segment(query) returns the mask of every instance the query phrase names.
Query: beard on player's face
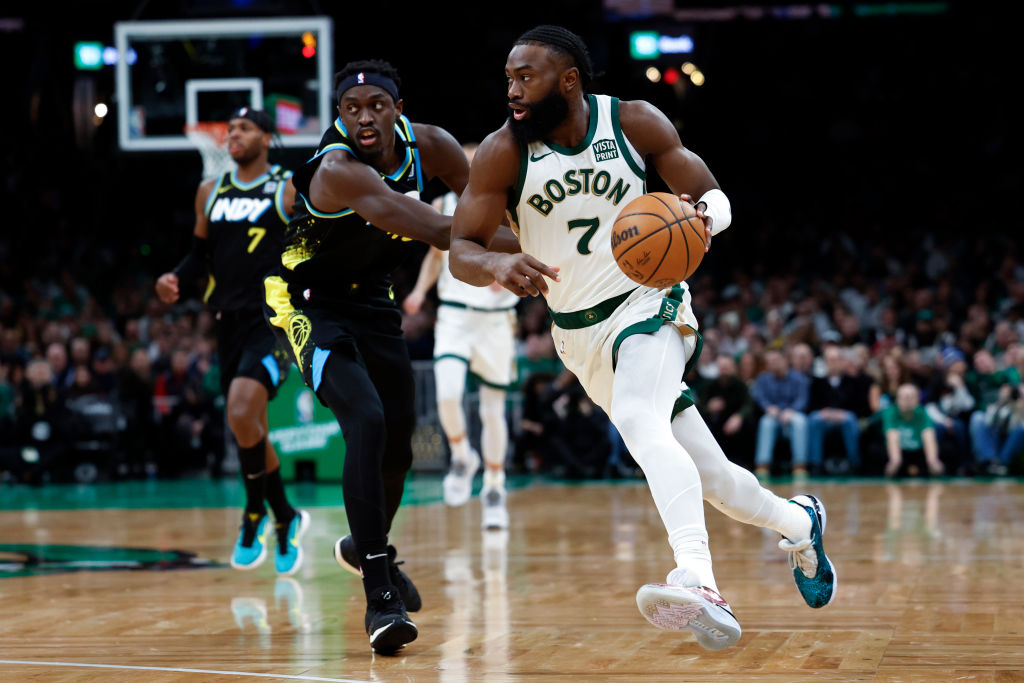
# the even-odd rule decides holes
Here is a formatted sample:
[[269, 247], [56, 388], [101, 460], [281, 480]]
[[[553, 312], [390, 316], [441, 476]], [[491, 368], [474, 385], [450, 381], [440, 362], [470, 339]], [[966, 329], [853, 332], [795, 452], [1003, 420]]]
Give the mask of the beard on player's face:
[[567, 118], [569, 109], [568, 102], [555, 86], [544, 98], [533, 104], [527, 104], [520, 102], [516, 102], [517, 106], [524, 107], [529, 110], [529, 115], [521, 120], [517, 120], [513, 117], [509, 119], [510, 129], [517, 141], [522, 144], [527, 144], [544, 139]]
[[261, 151], [260, 147], [256, 145], [250, 146], [243, 146], [236, 152], [228, 152], [237, 165], [243, 166], [253, 162], [260, 156]]

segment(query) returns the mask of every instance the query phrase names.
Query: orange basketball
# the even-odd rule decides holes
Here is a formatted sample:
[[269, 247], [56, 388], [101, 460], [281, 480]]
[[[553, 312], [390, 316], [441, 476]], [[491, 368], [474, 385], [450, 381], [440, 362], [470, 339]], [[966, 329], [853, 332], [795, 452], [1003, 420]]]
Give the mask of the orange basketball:
[[681, 201], [676, 195], [663, 192], [653, 192], [641, 196], [628, 203], [620, 212], [613, 226], [611, 240], [613, 257], [620, 268], [628, 277], [640, 284], [655, 288], [670, 287], [690, 277], [700, 264], [705, 252], [705, 227], [692, 205]]

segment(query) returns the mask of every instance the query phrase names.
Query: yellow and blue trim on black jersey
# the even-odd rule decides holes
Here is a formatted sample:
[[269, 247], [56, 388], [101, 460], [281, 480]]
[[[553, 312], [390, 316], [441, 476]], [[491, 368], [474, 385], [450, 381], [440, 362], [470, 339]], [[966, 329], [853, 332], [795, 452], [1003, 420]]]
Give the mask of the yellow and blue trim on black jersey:
[[[406, 152], [405, 157], [397, 170], [390, 174], [381, 174], [383, 178], [398, 181], [408, 172], [412, 165], [415, 169], [417, 189], [421, 193], [424, 187], [420, 159], [420, 155], [411, 121], [403, 115], [400, 115], [394, 126], [396, 135], [405, 143]], [[353, 209], [348, 208], [336, 213], [327, 213], [316, 210], [306, 196], [299, 193], [309, 213], [317, 218], [338, 218], [354, 213]], [[350, 145], [345, 142], [334, 142], [323, 147], [305, 163], [309, 163], [330, 151], [337, 150], [343, 150], [358, 158]], [[333, 123], [334, 129], [346, 139], [350, 137], [344, 124], [338, 116]]]

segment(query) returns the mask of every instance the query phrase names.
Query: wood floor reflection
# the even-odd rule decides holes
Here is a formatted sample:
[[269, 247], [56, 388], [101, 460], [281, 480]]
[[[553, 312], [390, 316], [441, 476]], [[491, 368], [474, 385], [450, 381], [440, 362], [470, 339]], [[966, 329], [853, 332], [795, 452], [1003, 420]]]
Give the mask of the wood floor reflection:
[[[811, 483], [803, 488], [819, 494], [828, 508], [826, 547], [837, 568], [840, 589], [833, 605], [817, 611], [806, 607], [798, 595], [776, 534], [737, 523], [706, 508], [717, 580], [745, 632], [737, 646], [721, 652], [705, 652], [688, 636], [653, 629], [637, 612], [633, 594], [642, 583], [663, 580], [673, 561], [657, 513], [643, 484], [536, 485], [509, 493], [512, 528], [507, 534], [480, 531], [478, 500], [459, 510], [436, 504], [404, 508], [391, 538], [423, 595], [424, 609], [413, 615], [421, 634], [399, 657], [373, 657], [363, 627], [364, 605], [360, 581], [334, 564], [331, 543], [348, 528], [341, 507], [312, 507], [313, 526], [305, 538], [306, 564], [295, 578], [277, 579], [270, 561], [250, 573], [219, 566], [172, 569], [174, 562], [161, 560], [147, 570], [88, 567], [88, 549], [73, 572], [75, 559], [0, 581], [0, 681], [204, 681], [281, 680], [410, 681], [799, 681], [1024, 681], [1024, 484], [1003, 481], [922, 483]], [[65, 546], [177, 550], [224, 564], [235, 537], [236, 508], [142, 510], [32, 510], [0, 512], [0, 564], [14, 560], [16, 546], [39, 547], [41, 556], [60, 556]], [[786, 483], [774, 488], [783, 497], [796, 492]]]

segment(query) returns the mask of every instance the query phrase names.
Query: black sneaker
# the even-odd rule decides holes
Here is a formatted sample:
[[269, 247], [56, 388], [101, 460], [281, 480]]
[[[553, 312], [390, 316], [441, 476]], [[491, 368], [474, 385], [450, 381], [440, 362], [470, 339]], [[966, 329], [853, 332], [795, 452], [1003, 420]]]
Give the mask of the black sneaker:
[[385, 655], [393, 654], [418, 637], [417, 626], [408, 618], [405, 607], [395, 587], [385, 586], [375, 590], [368, 598], [365, 625], [372, 649], [376, 652]]
[[[397, 589], [406, 609], [410, 612], [418, 612], [422, 606], [421, 598], [415, 586], [405, 573], [397, 567], [404, 562], [396, 562], [397, 551], [391, 544], [387, 548], [389, 567], [389, 572], [392, 583]], [[357, 550], [352, 536], [348, 535], [338, 540], [334, 546], [333, 553], [338, 564], [355, 575], [362, 576]]]

